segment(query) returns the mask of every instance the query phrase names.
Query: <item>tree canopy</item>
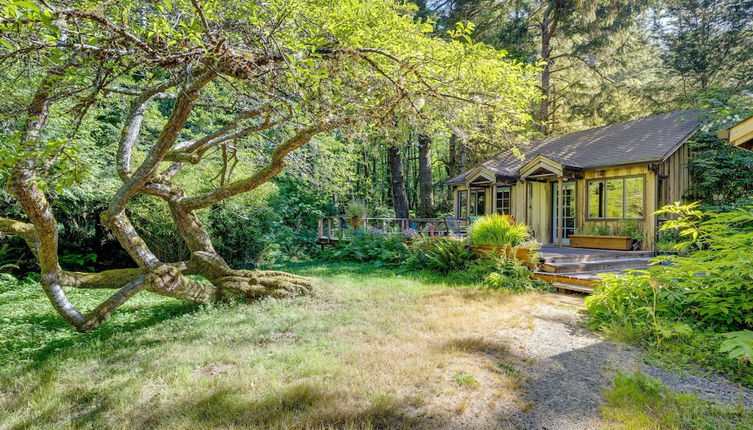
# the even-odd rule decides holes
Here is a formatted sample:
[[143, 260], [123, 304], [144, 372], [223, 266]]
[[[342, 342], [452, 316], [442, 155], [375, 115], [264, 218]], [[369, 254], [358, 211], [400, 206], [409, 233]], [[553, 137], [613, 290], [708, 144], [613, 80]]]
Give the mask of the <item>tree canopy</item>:
[[[3, 167], [8, 177], [8, 190], [16, 197], [29, 223], [2, 218], [2, 230], [22, 236], [39, 260], [43, 287], [58, 312], [81, 332], [93, 329], [130, 297], [145, 290], [200, 303], [230, 294], [250, 296], [298, 294], [311, 288], [310, 280], [280, 272], [256, 272], [231, 269], [220, 256], [196, 212], [259, 187], [281, 172], [287, 155], [323, 134], [333, 132], [343, 137], [379, 134], [389, 141], [399, 139], [406, 125], [424, 130], [458, 130], [473, 140], [510, 140], [529, 122], [528, 106], [538, 97], [534, 85], [535, 67], [507, 57], [506, 53], [472, 40], [469, 26], [459, 23], [444, 40], [433, 36], [433, 22], [413, 19], [414, 7], [393, 1], [219, 2], [193, 0], [169, 2], [3, 2], [0, 35], [2, 77]], [[57, 222], [48, 198], [72, 185], [93, 180], [87, 172], [90, 151], [106, 159], [98, 161], [120, 178], [100, 218], [138, 267], [92, 274], [66, 272], [59, 266]], [[140, 194], [159, 198], [168, 208], [178, 233], [191, 253], [190, 261], [161, 261], [140, 236], [126, 210]], [[75, 308], [61, 287], [66, 286], [119, 288], [113, 296], [86, 315]], [[120, 133], [93, 126], [93, 119], [111, 112], [114, 105], [123, 107], [122, 118], [109, 121]], [[251, 146], [265, 148], [252, 168], [237, 157]], [[211, 286], [185, 277], [189, 273], [202, 273]]]

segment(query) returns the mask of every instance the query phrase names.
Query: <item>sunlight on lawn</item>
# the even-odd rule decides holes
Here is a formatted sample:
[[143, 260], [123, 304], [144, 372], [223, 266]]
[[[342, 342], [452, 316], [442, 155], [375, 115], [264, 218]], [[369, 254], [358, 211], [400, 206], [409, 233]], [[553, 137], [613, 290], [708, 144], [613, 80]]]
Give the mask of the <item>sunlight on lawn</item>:
[[[521, 307], [545, 300], [545, 295], [513, 295], [470, 288], [448, 288], [432, 278], [407, 278], [357, 265], [297, 268], [298, 273], [320, 277], [322, 286], [314, 297], [210, 307], [190, 306], [149, 294], [140, 294], [97, 331], [84, 335], [74, 334], [52, 311], [37, 284], [0, 284], [0, 311], [6, 318], [1, 347], [2, 357], [0, 409], [10, 427], [140, 428], [147, 427], [194, 428], [226, 428], [381, 427], [430, 428], [445, 424], [487, 427], [504, 419], [504, 413], [520, 406], [518, 363], [496, 335], [501, 327], [531, 324], [521, 314]], [[74, 296], [81, 304], [94, 303], [97, 293], [74, 291]]]

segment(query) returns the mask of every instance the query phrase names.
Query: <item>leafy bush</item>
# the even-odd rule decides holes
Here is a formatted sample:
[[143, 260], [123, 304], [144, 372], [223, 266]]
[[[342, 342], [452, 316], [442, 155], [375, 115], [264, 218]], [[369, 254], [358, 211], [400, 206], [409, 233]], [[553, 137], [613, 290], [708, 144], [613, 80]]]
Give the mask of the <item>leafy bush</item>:
[[[586, 302], [593, 326], [631, 340], [658, 347], [664, 342], [676, 338], [681, 344], [701, 333], [719, 337], [725, 332], [734, 331], [739, 333], [729, 336], [720, 350], [712, 351], [699, 359], [728, 369], [735, 369], [728, 358], [726, 363], [714, 354], [731, 353], [730, 358], [749, 360], [742, 333], [753, 328], [753, 274], [750, 263], [753, 259], [753, 206], [717, 214], [701, 212], [696, 204], [667, 206], [663, 211], [672, 213], [676, 218], [665, 223], [661, 230], [677, 229], [679, 238], [684, 239], [676, 247], [692, 250], [686, 255], [662, 257], [656, 259], [669, 264], [653, 267], [646, 271], [638, 271], [626, 276], [610, 277], [602, 281]], [[746, 378], [753, 380], [749, 369]]]
[[719, 351], [728, 353], [729, 357], [737, 360], [745, 364], [749, 364], [753, 356], [753, 331], [747, 330], [739, 331], [727, 333], [724, 335], [727, 339], [722, 344]]
[[448, 237], [444, 238], [438, 238], [431, 242], [431, 245], [426, 253], [428, 268], [443, 274], [468, 268], [473, 261], [475, 257], [466, 240], [459, 238]]
[[405, 238], [401, 235], [382, 235], [365, 234], [354, 237], [350, 242], [342, 242], [323, 251], [321, 256], [325, 259], [331, 261], [346, 261], [368, 263], [373, 263], [375, 267], [390, 266], [394, 267], [400, 265], [408, 258], [409, 252], [404, 242]]
[[494, 289], [504, 289], [518, 292], [522, 291], [541, 290], [554, 290], [547, 282], [536, 279], [532, 279], [532, 274], [528, 268], [520, 264], [520, 262], [514, 259], [500, 257], [494, 260], [494, 270], [486, 276], [483, 283], [486, 287]]
[[492, 214], [481, 217], [470, 226], [469, 231], [471, 241], [474, 245], [489, 246], [517, 246], [530, 237], [527, 226], [521, 223], [513, 224], [509, 217], [497, 214]]

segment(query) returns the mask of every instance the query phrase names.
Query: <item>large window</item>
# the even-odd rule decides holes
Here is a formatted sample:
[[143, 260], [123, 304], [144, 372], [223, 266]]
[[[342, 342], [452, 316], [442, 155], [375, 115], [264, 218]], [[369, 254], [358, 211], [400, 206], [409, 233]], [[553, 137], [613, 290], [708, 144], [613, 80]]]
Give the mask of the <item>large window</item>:
[[496, 200], [496, 211], [498, 214], [509, 215], [511, 214], [511, 187], [507, 186], [501, 186], [497, 187]]
[[617, 219], [644, 218], [644, 177], [636, 177], [594, 180], [588, 181], [588, 216], [592, 219], [606, 218]]
[[477, 189], [471, 190], [470, 215], [473, 216], [480, 216], [485, 214], [485, 203], [486, 193], [484, 189]]
[[468, 205], [468, 195], [469, 191], [464, 190], [462, 191], [458, 191], [458, 198], [456, 210], [456, 216], [459, 218], [466, 218], [469, 216], [480, 216], [485, 214], [486, 198], [486, 189], [472, 189], [470, 192], [470, 208]]

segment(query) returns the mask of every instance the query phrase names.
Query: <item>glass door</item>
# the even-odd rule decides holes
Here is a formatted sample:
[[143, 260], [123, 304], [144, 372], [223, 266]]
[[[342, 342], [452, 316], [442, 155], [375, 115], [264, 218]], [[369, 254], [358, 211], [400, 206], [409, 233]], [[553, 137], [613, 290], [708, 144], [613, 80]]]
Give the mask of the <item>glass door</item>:
[[575, 218], [576, 204], [575, 195], [576, 189], [575, 182], [563, 182], [563, 218], [561, 223], [558, 222], [558, 185], [555, 181], [551, 183], [552, 191], [552, 234], [551, 243], [557, 243], [558, 233], [558, 229], [562, 228], [562, 242], [565, 246], [569, 244], [569, 236], [575, 233]]

